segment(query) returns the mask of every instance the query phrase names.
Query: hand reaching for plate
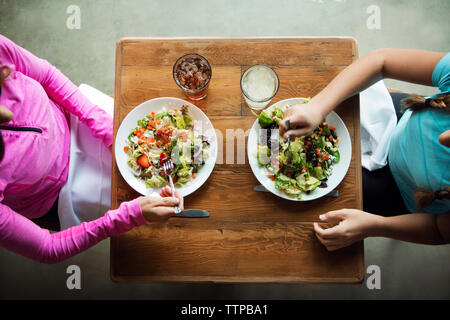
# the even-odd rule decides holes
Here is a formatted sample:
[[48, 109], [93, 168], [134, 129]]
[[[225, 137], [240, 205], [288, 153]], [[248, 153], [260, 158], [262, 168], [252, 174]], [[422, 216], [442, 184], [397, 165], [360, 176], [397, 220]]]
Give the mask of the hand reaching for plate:
[[[293, 137], [305, 136], [309, 134], [322, 122], [325, 117], [322, 113], [319, 106], [317, 106], [312, 100], [306, 104], [297, 104], [288, 108], [284, 113], [283, 119], [280, 123], [279, 128], [279, 135], [286, 139], [288, 136]], [[289, 121], [289, 128], [287, 128], [286, 123], [287, 118]]]

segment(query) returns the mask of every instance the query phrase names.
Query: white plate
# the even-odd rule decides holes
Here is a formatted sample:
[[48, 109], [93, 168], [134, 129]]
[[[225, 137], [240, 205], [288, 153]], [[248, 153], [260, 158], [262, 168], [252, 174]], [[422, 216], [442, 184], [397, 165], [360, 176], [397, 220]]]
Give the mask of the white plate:
[[[133, 174], [132, 169], [127, 165], [128, 156], [124, 151], [128, 136], [133, 129], [137, 127], [137, 121], [143, 118], [147, 115], [152, 112], [158, 113], [165, 109], [167, 111], [175, 109], [180, 110], [183, 105], [187, 105], [190, 114], [195, 121], [194, 130], [206, 136], [210, 144], [210, 156], [205, 160], [205, 164], [198, 170], [197, 177], [181, 187], [175, 187], [181, 196], [186, 196], [192, 193], [199, 188], [209, 177], [214, 167], [217, 156], [217, 137], [212, 124], [206, 115], [198, 108], [194, 105], [182, 99], [170, 97], [160, 97], [145, 102], [136, 107], [125, 117], [120, 126], [117, 133], [115, 143], [115, 155], [116, 163], [122, 176], [131, 187], [142, 195], [149, 195], [154, 192], [160, 192], [161, 188], [146, 188], [144, 181]], [[202, 126], [198, 125], [200, 120]]]
[[[274, 183], [267, 175], [265, 168], [258, 165], [256, 155], [256, 151], [258, 139], [257, 134], [261, 128], [256, 118], [249, 135], [247, 148], [249, 163], [254, 174], [260, 183], [268, 190], [274, 194], [282, 198], [295, 201], [305, 201], [317, 199], [326, 195], [338, 186], [345, 176], [349, 167], [352, 153], [350, 136], [344, 123], [338, 115], [332, 111], [326, 118], [326, 122], [336, 128], [335, 132], [339, 138], [338, 149], [340, 153], [340, 161], [333, 165], [333, 170], [331, 175], [326, 182], [327, 188], [317, 188], [309, 194], [303, 193], [301, 200], [290, 196], [282, 191], [275, 188]], [[283, 109], [287, 106], [291, 106], [302, 102], [306, 98], [291, 98], [280, 101], [269, 107], [265, 110], [270, 110], [276, 106]]]

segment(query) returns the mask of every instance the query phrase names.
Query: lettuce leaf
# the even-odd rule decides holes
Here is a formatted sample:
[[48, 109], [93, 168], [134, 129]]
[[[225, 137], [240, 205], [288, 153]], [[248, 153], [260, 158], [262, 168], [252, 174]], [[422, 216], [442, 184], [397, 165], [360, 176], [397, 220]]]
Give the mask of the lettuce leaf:
[[177, 128], [181, 129], [185, 129], [186, 127], [186, 123], [185, 123], [183, 115], [179, 114], [181, 115], [179, 115], [175, 118], [176, 126]]
[[313, 170], [313, 176], [319, 180], [321, 180], [325, 178], [326, 178], [324, 174], [324, 172], [322, 168], [323, 167], [314, 167]]
[[267, 111], [262, 111], [259, 115], [257, 114], [252, 110], [251, 111], [258, 119], [259, 125], [260, 123], [261, 128], [267, 128], [274, 124], [274, 120], [265, 112]]
[[303, 191], [311, 191], [317, 188], [321, 183], [318, 179], [314, 177], [309, 175], [308, 173], [303, 173], [296, 178], [297, 186]]
[[151, 178], [148, 178], [145, 180], [147, 188], [158, 188], [162, 186], [163, 184], [167, 183], [166, 179], [158, 175], [154, 174]]
[[290, 150], [295, 153], [299, 153], [303, 148], [304, 144], [300, 137], [296, 137], [294, 141], [291, 141], [290, 146]]
[[257, 148], [257, 159], [259, 166], [264, 166], [270, 162], [271, 151], [268, 147], [267, 145], [258, 145]]

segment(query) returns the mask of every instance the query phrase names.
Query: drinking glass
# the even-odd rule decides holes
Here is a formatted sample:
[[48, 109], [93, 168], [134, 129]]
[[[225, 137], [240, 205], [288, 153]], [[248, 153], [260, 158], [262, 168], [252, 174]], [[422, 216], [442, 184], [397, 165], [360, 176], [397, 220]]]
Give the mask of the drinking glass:
[[211, 66], [208, 60], [202, 55], [195, 53], [189, 53], [178, 58], [173, 67], [173, 76], [176, 83], [183, 91], [188, 98], [192, 100], [199, 100], [204, 99], [207, 95], [207, 89], [209, 85], [212, 74]]
[[269, 66], [262, 64], [258, 64], [250, 67], [242, 74], [240, 83], [241, 85], [241, 90], [244, 96], [246, 102], [249, 107], [255, 110], [260, 110], [267, 106], [276, 94], [279, 88], [279, 79], [277, 73]]

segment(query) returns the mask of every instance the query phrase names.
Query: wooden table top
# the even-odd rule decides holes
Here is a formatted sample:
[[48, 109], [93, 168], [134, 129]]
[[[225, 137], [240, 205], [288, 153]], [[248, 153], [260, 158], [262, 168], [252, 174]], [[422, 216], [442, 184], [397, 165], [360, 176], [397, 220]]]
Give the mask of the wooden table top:
[[[329, 253], [314, 235], [313, 224], [321, 213], [342, 208], [362, 208], [359, 97], [355, 96], [343, 103], [335, 109], [348, 128], [352, 143], [352, 160], [347, 175], [338, 187], [339, 198], [326, 197], [310, 202], [295, 202], [282, 199], [270, 193], [253, 191], [253, 187], [259, 184], [252, 172], [246, 157], [245, 164], [227, 164], [224, 158], [225, 152], [220, 152], [213, 172], [203, 186], [185, 199], [185, 207], [206, 209], [212, 215], [206, 219], [191, 219], [173, 218], [164, 223], [148, 223], [111, 239], [111, 277], [113, 281], [130, 282], [318, 282], [349, 283], [362, 282], [364, 273], [363, 242]], [[280, 78], [280, 89], [271, 103], [291, 97], [311, 97], [317, 94], [342, 70], [358, 57], [356, 40], [349, 38], [196, 38], [128, 38], [117, 42], [116, 55], [114, 134], [127, 113], [144, 101], [163, 96], [185, 98], [172, 76], [172, 67], [177, 58], [189, 52], [196, 52], [205, 56], [212, 64], [212, 75], [207, 98], [199, 102], [192, 102], [204, 111], [216, 129], [226, 138], [226, 129], [249, 129], [255, 120], [244, 100], [240, 90], [240, 77], [249, 65], [262, 63], [272, 66]], [[111, 207], [116, 209], [121, 202], [130, 200], [139, 196], [122, 178], [115, 162], [113, 151]], [[224, 148], [237, 148], [237, 140], [227, 145], [224, 140], [219, 142]]]

